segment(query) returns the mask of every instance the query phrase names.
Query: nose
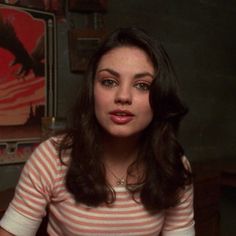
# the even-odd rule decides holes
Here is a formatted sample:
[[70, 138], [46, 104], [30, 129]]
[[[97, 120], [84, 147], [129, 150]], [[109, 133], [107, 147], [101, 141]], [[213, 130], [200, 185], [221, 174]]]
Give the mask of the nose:
[[115, 103], [119, 103], [123, 105], [128, 104], [126, 105], [131, 105], [132, 103], [132, 92], [130, 87], [128, 86], [120, 86], [117, 90], [116, 94], [115, 95]]

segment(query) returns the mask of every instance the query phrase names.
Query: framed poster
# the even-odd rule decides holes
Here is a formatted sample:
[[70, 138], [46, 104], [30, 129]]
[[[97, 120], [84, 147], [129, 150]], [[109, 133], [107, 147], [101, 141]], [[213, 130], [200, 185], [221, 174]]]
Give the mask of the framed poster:
[[105, 31], [103, 30], [96, 30], [90, 29], [84, 30], [78, 29], [74, 29], [69, 31], [68, 36], [69, 47], [69, 52], [70, 66], [71, 72], [83, 72], [86, 70], [88, 63], [89, 60], [99, 45], [101, 41], [104, 37], [105, 35]]
[[70, 11], [83, 12], [106, 12], [107, 10], [107, 0], [68, 0], [68, 8]]
[[44, 11], [48, 11], [53, 13], [58, 17], [64, 17], [65, 11], [65, 6], [66, 0], [0, 0], [0, 3], [3, 3], [11, 5], [17, 6], [34, 9]]
[[55, 16], [53, 13], [45, 12], [32, 9], [8, 5], [9, 4], [0, 4], [0, 98], [0, 146], [2, 142], [0, 157], [5, 145], [7, 147], [10, 142], [12, 146], [18, 147], [17, 142], [23, 142], [27, 146], [31, 142], [35, 145], [35, 140], [41, 140], [41, 118], [45, 116], [56, 116], [56, 39]]

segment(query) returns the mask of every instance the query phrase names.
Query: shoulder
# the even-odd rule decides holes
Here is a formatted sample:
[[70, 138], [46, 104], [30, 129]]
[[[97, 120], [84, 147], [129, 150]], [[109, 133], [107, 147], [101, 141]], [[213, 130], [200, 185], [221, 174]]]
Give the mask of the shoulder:
[[51, 138], [42, 142], [37, 146], [32, 154], [31, 158], [38, 159], [38, 160], [43, 159], [49, 161], [53, 161], [53, 162], [57, 161], [58, 157], [58, 152], [57, 143], [58, 143], [57, 139], [53, 138]]
[[37, 168], [38, 167], [41, 169], [50, 169], [55, 171], [63, 165], [63, 161], [65, 165], [69, 158], [69, 156], [66, 152], [63, 156], [60, 156], [59, 150], [60, 144], [62, 137], [52, 137], [42, 142], [37, 146], [29, 159], [26, 164], [26, 167], [33, 167]]

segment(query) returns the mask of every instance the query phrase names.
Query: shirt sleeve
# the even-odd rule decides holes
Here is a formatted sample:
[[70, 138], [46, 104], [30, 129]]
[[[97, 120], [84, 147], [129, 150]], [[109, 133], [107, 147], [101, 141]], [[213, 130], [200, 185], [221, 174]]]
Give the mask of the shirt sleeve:
[[53, 144], [52, 140], [47, 140], [38, 146], [25, 165], [21, 175], [20, 179], [16, 188], [15, 195], [6, 212], [0, 223], [1, 227], [5, 229], [13, 234], [18, 235], [34, 235], [34, 234], [41, 222], [43, 217], [46, 215], [46, 207], [52, 195], [54, 179], [55, 179], [58, 171], [58, 161], [57, 152], [55, 148], [55, 144]]
[[[193, 184], [186, 186], [182, 193], [181, 192], [181, 197], [179, 203], [174, 207], [170, 208], [165, 211], [165, 222], [163, 227], [162, 234], [164, 236], [195, 236], [194, 221], [193, 199]], [[190, 170], [190, 165], [186, 157], [183, 157], [183, 162], [186, 168]]]
[[35, 235], [38, 229], [41, 222], [41, 220], [32, 220], [26, 217], [19, 213], [13, 208], [9, 207], [6, 212], [4, 216], [1, 220], [0, 222], [0, 226], [12, 234], [19, 236], [31, 236]]

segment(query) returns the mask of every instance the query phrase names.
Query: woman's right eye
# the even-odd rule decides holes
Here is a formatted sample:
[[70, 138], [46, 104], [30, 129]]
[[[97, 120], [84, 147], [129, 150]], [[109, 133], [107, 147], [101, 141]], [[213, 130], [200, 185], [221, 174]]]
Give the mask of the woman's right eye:
[[102, 85], [106, 87], [114, 87], [118, 84], [117, 83], [115, 80], [111, 79], [103, 79], [101, 82]]

